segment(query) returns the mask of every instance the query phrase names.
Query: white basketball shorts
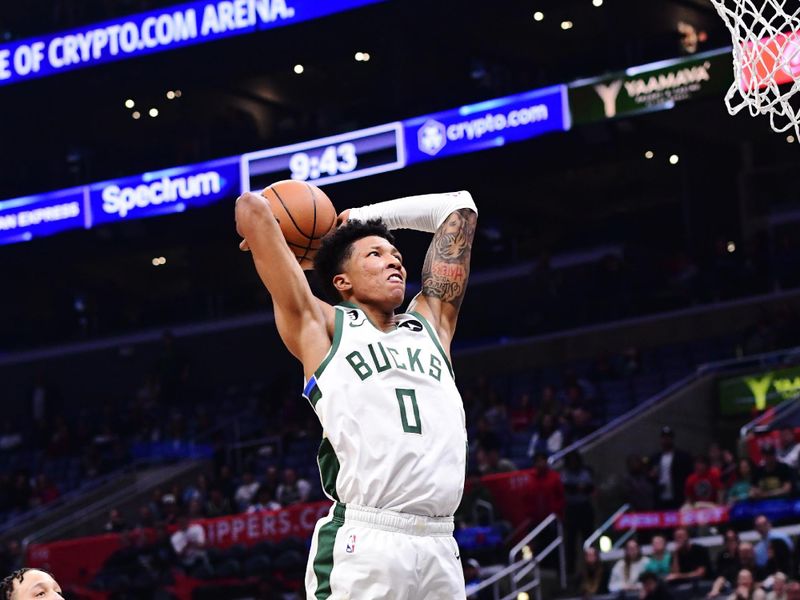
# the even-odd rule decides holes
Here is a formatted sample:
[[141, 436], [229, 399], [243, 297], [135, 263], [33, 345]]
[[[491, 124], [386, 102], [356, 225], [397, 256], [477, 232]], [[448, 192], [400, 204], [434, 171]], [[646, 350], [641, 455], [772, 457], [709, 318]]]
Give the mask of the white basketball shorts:
[[465, 585], [458, 547], [453, 535], [453, 517], [426, 517], [365, 507], [335, 503], [326, 517], [317, 522], [313, 536], [305, 580], [307, 600], [454, 600], [465, 599]]

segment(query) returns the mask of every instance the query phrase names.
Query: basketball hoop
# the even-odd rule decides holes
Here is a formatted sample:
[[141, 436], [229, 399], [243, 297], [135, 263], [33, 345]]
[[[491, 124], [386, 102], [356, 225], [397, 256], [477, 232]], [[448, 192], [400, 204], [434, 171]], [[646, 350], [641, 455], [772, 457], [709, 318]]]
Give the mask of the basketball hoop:
[[800, 96], [794, 97], [800, 90], [800, 0], [710, 0], [731, 33], [733, 45], [734, 83], [726, 94], [725, 101], [730, 114], [734, 115], [747, 107], [751, 115], [769, 115], [772, 128], [778, 133], [793, 129], [800, 140]]

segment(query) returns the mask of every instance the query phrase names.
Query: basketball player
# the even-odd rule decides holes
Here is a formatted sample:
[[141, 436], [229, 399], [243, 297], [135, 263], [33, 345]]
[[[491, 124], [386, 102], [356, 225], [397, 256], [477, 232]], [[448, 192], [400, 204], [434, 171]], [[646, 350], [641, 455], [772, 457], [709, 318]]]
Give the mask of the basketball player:
[[[307, 383], [304, 392], [321, 421], [324, 433], [318, 459], [323, 488], [334, 503], [328, 516], [317, 522], [305, 578], [308, 599], [403, 600], [451, 600], [466, 597], [458, 547], [453, 537], [453, 515], [462, 497], [467, 453], [464, 411], [451, 368], [449, 349], [468, 278], [471, 250], [478, 214], [469, 192], [407, 197], [343, 212], [339, 219], [345, 223], [324, 239], [313, 263], [326, 291], [337, 304], [333, 306], [315, 298], [264, 197], [249, 192], [238, 199], [236, 209], [237, 230], [245, 238], [240, 247], [251, 250], [258, 273], [273, 298], [276, 326], [287, 348], [302, 363]], [[422, 289], [403, 314], [395, 314], [405, 297], [406, 271], [389, 229], [410, 228], [435, 234], [422, 267]]]
[[13, 572], [0, 582], [0, 600], [63, 600], [61, 588], [51, 575], [46, 571], [30, 568], [23, 568]]

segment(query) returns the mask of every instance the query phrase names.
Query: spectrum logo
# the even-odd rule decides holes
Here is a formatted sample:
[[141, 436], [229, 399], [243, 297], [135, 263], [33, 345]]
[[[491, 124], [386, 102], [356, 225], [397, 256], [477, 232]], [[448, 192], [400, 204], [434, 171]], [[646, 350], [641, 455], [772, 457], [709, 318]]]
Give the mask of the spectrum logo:
[[418, 146], [421, 151], [432, 156], [436, 155], [447, 143], [446, 130], [445, 125], [438, 121], [429, 118], [418, 131], [417, 135], [418, 139]]
[[101, 193], [103, 202], [102, 207], [103, 211], [108, 214], [117, 214], [121, 218], [125, 218], [132, 210], [145, 208], [149, 206], [196, 198], [219, 193], [222, 186], [222, 178], [217, 171], [209, 171], [186, 177], [177, 177], [171, 178], [166, 176], [158, 180], [133, 187], [120, 187], [116, 185], [110, 185], [104, 188]]

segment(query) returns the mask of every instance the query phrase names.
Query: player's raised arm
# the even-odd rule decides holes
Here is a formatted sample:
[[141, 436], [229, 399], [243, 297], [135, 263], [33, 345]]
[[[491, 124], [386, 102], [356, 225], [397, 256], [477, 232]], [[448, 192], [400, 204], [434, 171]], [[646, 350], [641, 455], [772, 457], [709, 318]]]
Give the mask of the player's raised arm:
[[285, 240], [278, 223], [267, 200], [263, 196], [247, 192], [237, 199], [235, 211], [237, 232], [244, 238], [240, 248], [251, 251], [258, 274], [272, 297], [277, 328], [288, 350], [302, 362], [308, 376], [323, 359], [330, 346], [329, 323], [333, 322], [333, 307], [320, 301], [313, 295], [303, 272]]
[[477, 220], [477, 208], [469, 192], [461, 191], [456, 193], [422, 195], [394, 200], [351, 210], [347, 218], [363, 220], [381, 218], [389, 229], [407, 228], [434, 233], [434, 237], [428, 250], [422, 272], [422, 290], [411, 302], [408, 310], [415, 310], [430, 320], [436, 329], [442, 343], [448, 349], [455, 330], [458, 314], [466, 289], [469, 274], [471, 251]]

